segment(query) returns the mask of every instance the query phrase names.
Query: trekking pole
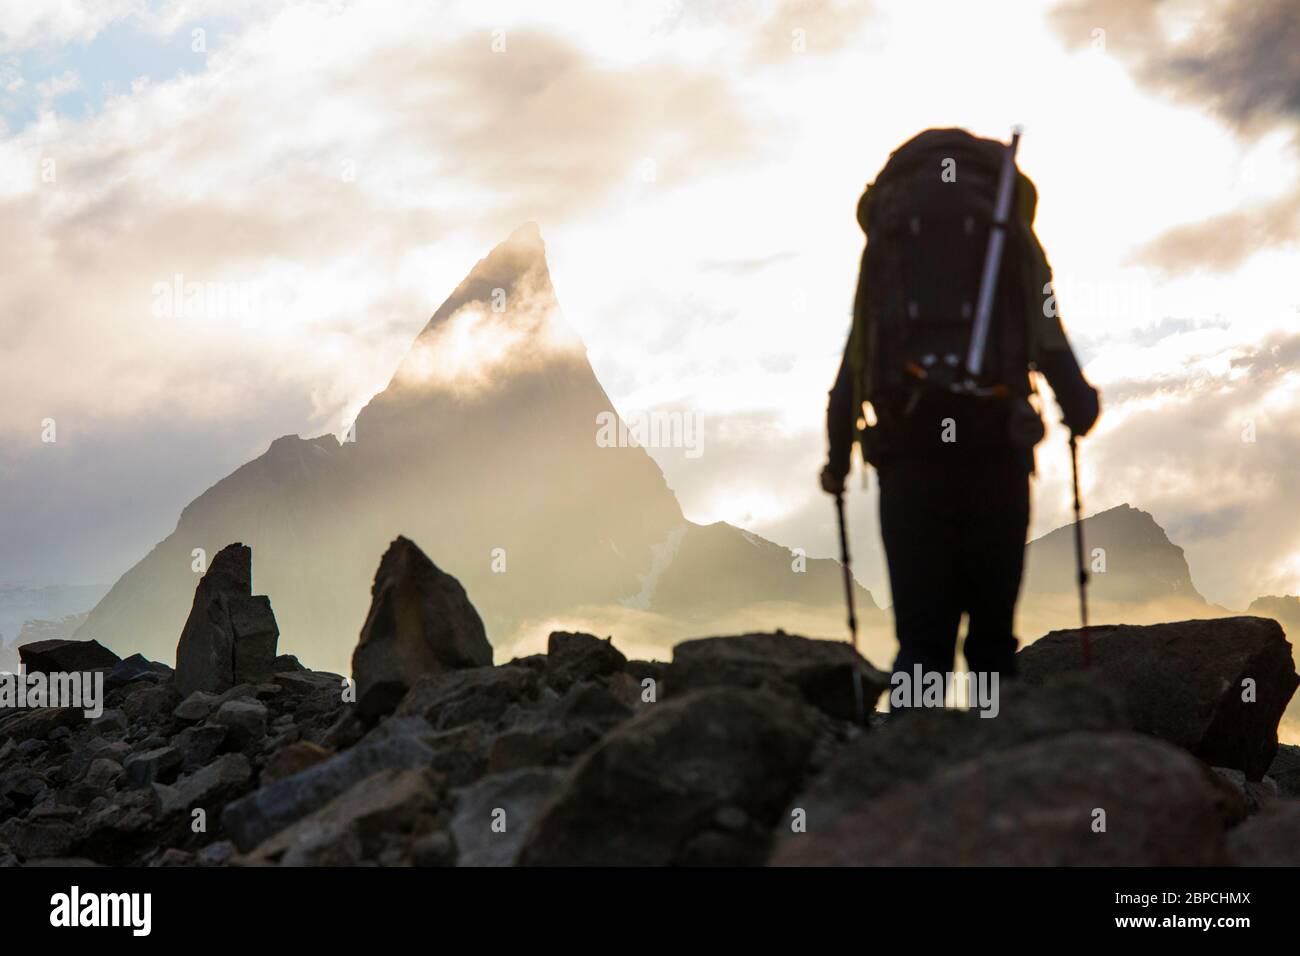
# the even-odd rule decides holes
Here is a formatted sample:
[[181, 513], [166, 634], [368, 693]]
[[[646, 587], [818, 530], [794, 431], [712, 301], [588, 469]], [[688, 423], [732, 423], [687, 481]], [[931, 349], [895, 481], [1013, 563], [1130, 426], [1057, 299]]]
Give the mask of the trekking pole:
[[853, 663], [853, 676], [855, 711], [859, 724], [865, 724], [864, 699], [861, 670], [857, 659], [858, 647], [858, 635], [853, 588], [854, 581], [851, 572], [844, 507], [843, 492], [835, 494], [841, 553], [841, 561], [848, 613], [848, 625], [855, 656]]
[[1086, 590], [1088, 582], [1088, 574], [1084, 561], [1084, 547], [1081, 514], [1077, 445], [1077, 436], [1072, 431], [1069, 441], [1071, 455], [1073, 484], [1074, 532], [1078, 584], [1082, 627], [1081, 632], [1081, 644], [1083, 668], [1088, 668], [1090, 664], [1090, 644]]

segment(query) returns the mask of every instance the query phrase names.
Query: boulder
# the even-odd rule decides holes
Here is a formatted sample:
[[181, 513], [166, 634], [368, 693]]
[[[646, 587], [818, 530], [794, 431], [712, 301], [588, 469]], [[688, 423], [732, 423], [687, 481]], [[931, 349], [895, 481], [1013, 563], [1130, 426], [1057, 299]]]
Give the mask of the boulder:
[[352, 673], [357, 685], [357, 707], [363, 716], [374, 717], [391, 712], [409, 689], [420, 677], [466, 668], [491, 666], [493, 654], [480, 617], [457, 579], [439, 569], [411, 540], [398, 536], [383, 557], [372, 585], [372, 603], [353, 656]]
[[153, 787], [159, 806], [159, 812], [163, 815], [186, 811], [201, 807], [211, 815], [215, 815], [221, 804], [243, 788], [252, 778], [251, 766], [247, 758], [240, 753], [223, 754], [207, 766], [179, 779], [173, 786], [154, 782]]
[[547, 668], [564, 684], [585, 680], [621, 671], [627, 664], [627, 658], [613, 646], [611, 638], [603, 640], [591, 634], [570, 632], [554, 632], [548, 636], [547, 659]]
[[333, 756], [333, 751], [309, 741], [296, 741], [279, 748], [268, 760], [263, 768], [260, 780], [262, 787], [284, 778], [292, 776]]
[[1250, 781], [1242, 771], [1230, 768], [1212, 768], [1221, 782], [1237, 794], [1240, 799], [1246, 815], [1257, 813], [1261, 808], [1275, 800], [1279, 796], [1280, 792], [1277, 782], [1266, 776], [1260, 781]]
[[119, 656], [94, 640], [51, 639], [22, 645], [18, 649], [21, 663], [28, 673], [66, 673], [90, 671], [102, 668], [111, 668], [120, 661]]
[[44, 741], [49, 739], [60, 730], [64, 730], [84, 722], [84, 711], [76, 708], [39, 708], [31, 710], [13, 712], [0, 721], [0, 740], [10, 739], [19, 744], [28, 741]]
[[286, 865], [354, 865], [364, 856], [374, 856], [386, 839], [397, 838], [408, 840], [431, 830], [439, 802], [440, 786], [436, 775], [424, 768], [392, 769], [380, 771], [359, 781], [309, 815], [268, 838], [242, 861], [246, 863], [280, 862]]
[[793, 800], [790, 810], [801, 809], [810, 829], [824, 830], [843, 814], [909, 782], [923, 780], [958, 763], [1039, 740], [1054, 738], [1073, 731], [1107, 731], [1128, 729], [1128, 721], [1118, 696], [1097, 682], [1073, 675], [1042, 689], [1009, 682], [1000, 685], [998, 715], [987, 718], [974, 711], [949, 708], [920, 708], [892, 717], [882, 725], [852, 739], [833, 753], [826, 768]]
[[242, 698], [225, 701], [210, 718], [211, 723], [225, 727], [228, 732], [228, 738], [236, 749], [245, 749], [260, 742], [267, 732], [268, 708], [257, 700]]
[[1272, 801], [1257, 814], [1230, 831], [1227, 838], [1228, 850], [1232, 863], [1241, 866], [1295, 867], [1300, 864], [1300, 800], [1287, 799]]
[[559, 786], [564, 773], [557, 769], [526, 768], [486, 777], [455, 794], [456, 808], [451, 821], [451, 830], [457, 850], [456, 866], [510, 866], [515, 862], [531, 824], [546, 801]]
[[172, 669], [163, 664], [147, 660], [143, 655], [136, 653], [112, 666], [104, 683], [107, 690], [113, 690], [138, 681], [159, 682], [171, 676]]
[[[1252, 617], [1235, 617], [1141, 626], [1111, 625], [1090, 628], [1092, 665], [1095, 676], [1120, 692], [1133, 727], [1186, 748], [1210, 765], [1241, 769], [1251, 781], [1261, 779], [1276, 755], [1278, 722], [1298, 684], [1291, 648], [1276, 620]], [[1035, 685], [1082, 668], [1080, 633], [1076, 630], [1052, 632], [1017, 654], [1021, 680]]]
[[704, 687], [728, 686], [753, 688], [768, 685], [776, 689], [784, 685], [796, 691], [809, 703], [836, 718], [853, 719], [856, 715], [853, 676], [855, 666], [863, 674], [864, 708], [871, 712], [879, 695], [889, 687], [889, 676], [873, 667], [846, 642], [808, 639], [778, 631], [774, 633], [754, 633], [730, 637], [701, 638], [676, 644], [666, 677], [667, 693], [674, 696]]
[[401, 701], [396, 714], [424, 716], [435, 729], [444, 730], [479, 721], [493, 722], [501, 718], [511, 706], [538, 699], [539, 676], [532, 669], [512, 664], [497, 667], [473, 669], [435, 674], [419, 679]]
[[[519, 861], [531, 865], [658, 865], [700, 862], [699, 851], [707, 849], [712, 855], [708, 862], [752, 863], [764, 859], [771, 831], [787, 800], [797, 790], [816, 737], [813, 716], [801, 703], [764, 692], [730, 688], [710, 688], [654, 705], [615, 729], [577, 763], [528, 836]], [[720, 852], [715, 845], [714, 834], [726, 842]]]
[[1280, 744], [1276, 755], [1268, 771], [1268, 776], [1274, 780], [1280, 793], [1292, 797], [1300, 797], [1300, 746]]
[[268, 598], [251, 594], [251, 549], [239, 542], [225, 547], [217, 554], [196, 588], [193, 605], [177, 647], [176, 686], [182, 697], [199, 690], [219, 694], [239, 683], [255, 683], [269, 679], [273, 672], [278, 631]]
[[219, 695], [202, 691], [193, 691], [173, 709], [173, 716], [178, 720], [189, 723], [201, 721], [207, 717], [219, 706], [221, 699]]
[[290, 776], [275, 781], [227, 805], [222, 816], [223, 825], [238, 847], [246, 853], [295, 821], [313, 812], [360, 781], [382, 770], [428, 766], [435, 753], [421, 737], [432, 732], [427, 722], [418, 717], [391, 719], [381, 724], [354, 747]]
[[928, 778], [892, 789], [877, 799], [868, 799], [826, 826], [809, 816], [805, 833], [786, 827], [772, 856], [774, 866], [1188, 866], [1223, 865], [1227, 860], [1219, 789], [1210, 771], [1185, 751], [1145, 735], [1128, 732], [1081, 732], [1035, 742], [959, 763]]
[[148, 787], [155, 783], [171, 783], [176, 777], [183, 767], [183, 756], [180, 750], [173, 746], [165, 746], [136, 753], [127, 757], [123, 764], [128, 785], [141, 788]]

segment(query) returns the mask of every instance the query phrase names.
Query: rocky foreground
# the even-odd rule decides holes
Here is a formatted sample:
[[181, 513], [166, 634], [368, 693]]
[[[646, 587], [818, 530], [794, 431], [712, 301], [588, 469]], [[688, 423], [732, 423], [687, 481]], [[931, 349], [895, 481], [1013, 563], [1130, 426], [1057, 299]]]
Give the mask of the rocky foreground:
[[178, 645], [176, 670], [136, 655], [124, 660], [92, 641], [44, 641], [20, 649], [27, 671], [97, 670], [105, 674], [106, 709], [93, 721], [74, 709], [0, 710], [0, 864], [222, 865], [1187, 865], [1300, 863], [1300, 748], [1277, 745], [1277, 723], [1298, 682], [1290, 646], [1276, 621], [1249, 617], [1093, 630], [1092, 668], [1082, 672], [1076, 632], [1054, 632], [1020, 653], [1022, 679], [1003, 686], [997, 717], [940, 708], [858, 726], [853, 720], [852, 672], [863, 670], [870, 701], [887, 689], [886, 678], [843, 644], [774, 633], [687, 641], [674, 647], [671, 664], [627, 660], [611, 641], [579, 633], [552, 633], [547, 653], [495, 665], [482, 623], [462, 587], [401, 537], [382, 559], [353, 663], [354, 683], [275, 653], [278, 633], [269, 598], [251, 594], [251, 551], [240, 544], [224, 548], [201, 581]]

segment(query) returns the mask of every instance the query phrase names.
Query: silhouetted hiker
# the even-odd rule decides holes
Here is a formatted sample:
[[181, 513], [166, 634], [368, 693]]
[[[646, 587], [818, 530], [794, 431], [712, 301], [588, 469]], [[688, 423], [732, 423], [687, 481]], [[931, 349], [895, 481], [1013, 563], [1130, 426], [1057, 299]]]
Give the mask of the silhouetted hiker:
[[1080, 436], [1091, 428], [1100, 412], [1097, 392], [1083, 377], [1056, 314], [1048, 261], [1032, 230], [1037, 193], [1029, 179], [1016, 170], [1007, 193], [1011, 203], [981, 374], [969, 376], [967, 359], [1006, 145], [953, 129], [925, 131], [897, 149], [859, 202], [857, 216], [867, 236], [855, 300], [853, 326], [828, 407], [829, 458], [820, 478], [827, 493], [841, 494], [855, 440], [879, 474], [881, 531], [887, 559], [899, 648], [894, 676], [952, 672], [961, 615], [970, 616], [964, 650], [969, 670], [1013, 676], [1015, 664], [1014, 610], [1021, 581], [1035, 446], [1045, 432], [1038, 412], [1030, 403], [1032, 369], [1045, 374], [1071, 431]]

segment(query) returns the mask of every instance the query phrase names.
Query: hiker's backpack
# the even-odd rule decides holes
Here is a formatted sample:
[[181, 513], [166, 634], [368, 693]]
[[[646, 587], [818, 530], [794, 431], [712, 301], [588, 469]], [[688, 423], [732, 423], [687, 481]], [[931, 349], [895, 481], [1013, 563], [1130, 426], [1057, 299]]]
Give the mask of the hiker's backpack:
[[[955, 129], [925, 131], [895, 151], [859, 203], [858, 217], [867, 237], [855, 310], [852, 355], [859, 399], [870, 401], [928, 388], [947, 388], [963, 378], [996, 199], [997, 185], [1007, 146]], [[1035, 324], [1031, 311], [1042, 304], [1032, 291], [1042, 253], [1031, 231], [1035, 191], [1027, 178], [1016, 172], [1017, 191], [1007, 235], [982, 370], [975, 385], [1023, 397], [1029, 390], [1028, 368], [1035, 356]]]

